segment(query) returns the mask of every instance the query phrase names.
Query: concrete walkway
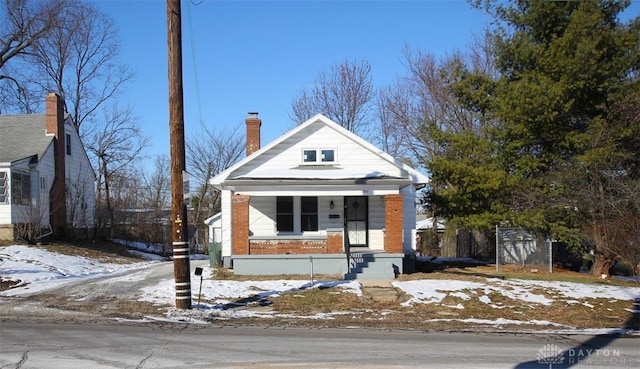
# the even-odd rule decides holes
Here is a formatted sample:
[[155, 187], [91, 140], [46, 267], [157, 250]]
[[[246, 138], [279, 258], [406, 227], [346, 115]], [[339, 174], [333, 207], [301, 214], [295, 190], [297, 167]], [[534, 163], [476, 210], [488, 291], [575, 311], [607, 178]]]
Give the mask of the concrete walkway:
[[391, 285], [392, 279], [359, 279], [364, 295], [370, 297], [374, 300], [380, 302], [393, 302], [397, 301], [399, 296], [397, 290]]

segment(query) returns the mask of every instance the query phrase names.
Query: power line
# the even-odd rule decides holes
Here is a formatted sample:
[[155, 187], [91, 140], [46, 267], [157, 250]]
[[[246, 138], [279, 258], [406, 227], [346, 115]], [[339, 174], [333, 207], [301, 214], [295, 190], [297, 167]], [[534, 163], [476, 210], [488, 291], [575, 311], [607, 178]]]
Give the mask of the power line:
[[197, 62], [195, 48], [195, 40], [193, 28], [192, 24], [191, 7], [191, 3], [198, 5], [202, 3], [202, 0], [197, 4], [193, 1], [187, 2], [187, 8], [189, 28], [190, 41], [194, 73], [196, 94], [196, 98], [198, 109], [198, 118], [200, 123], [204, 122], [203, 121], [202, 107], [200, 91], [199, 82], [199, 78], [197, 66]]

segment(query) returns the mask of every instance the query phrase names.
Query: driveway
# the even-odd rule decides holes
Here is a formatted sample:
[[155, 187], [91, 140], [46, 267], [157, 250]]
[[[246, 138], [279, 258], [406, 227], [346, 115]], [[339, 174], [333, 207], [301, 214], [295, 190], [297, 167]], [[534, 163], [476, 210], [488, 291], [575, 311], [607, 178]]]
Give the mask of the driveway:
[[[54, 288], [29, 294], [28, 292], [14, 297], [0, 297], [0, 317], [27, 317], [34, 318], [91, 320], [118, 317], [122, 318], [139, 319], [149, 315], [161, 315], [159, 306], [144, 302], [137, 301], [141, 294], [141, 289], [156, 285], [161, 281], [174, 278], [174, 266], [172, 261], [145, 264], [138, 269], [115, 273], [107, 276], [88, 278], [67, 282]], [[205, 267], [209, 264], [207, 260], [191, 260], [192, 275], [196, 267]], [[198, 287], [198, 281], [192, 277], [192, 291]]]

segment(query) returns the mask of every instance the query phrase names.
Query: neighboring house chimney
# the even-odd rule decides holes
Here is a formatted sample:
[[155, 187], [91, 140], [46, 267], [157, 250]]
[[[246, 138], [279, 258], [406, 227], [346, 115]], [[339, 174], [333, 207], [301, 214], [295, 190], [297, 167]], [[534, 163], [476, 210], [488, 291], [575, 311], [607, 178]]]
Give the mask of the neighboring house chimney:
[[45, 126], [46, 130], [46, 134], [50, 134], [54, 136], [55, 177], [52, 184], [50, 195], [50, 223], [56, 235], [63, 236], [65, 232], [66, 224], [66, 201], [65, 190], [66, 192], [65, 175], [66, 171], [65, 166], [66, 153], [65, 152], [65, 144], [64, 103], [61, 97], [54, 93], [50, 93], [46, 98]]
[[249, 156], [254, 152], [260, 149], [260, 135], [261, 119], [258, 118], [258, 112], [249, 112], [249, 117], [245, 119], [246, 125], [246, 155]]

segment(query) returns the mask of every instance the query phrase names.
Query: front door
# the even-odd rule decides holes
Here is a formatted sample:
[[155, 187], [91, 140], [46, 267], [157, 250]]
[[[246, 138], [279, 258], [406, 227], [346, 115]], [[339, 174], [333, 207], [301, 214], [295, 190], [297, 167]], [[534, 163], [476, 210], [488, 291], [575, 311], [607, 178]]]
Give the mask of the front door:
[[364, 196], [356, 196], [352, 197], [344, 197], [345, 211], [345, 230], [348, 247], [368, 247], [368, 197]]

